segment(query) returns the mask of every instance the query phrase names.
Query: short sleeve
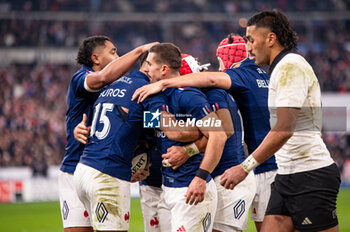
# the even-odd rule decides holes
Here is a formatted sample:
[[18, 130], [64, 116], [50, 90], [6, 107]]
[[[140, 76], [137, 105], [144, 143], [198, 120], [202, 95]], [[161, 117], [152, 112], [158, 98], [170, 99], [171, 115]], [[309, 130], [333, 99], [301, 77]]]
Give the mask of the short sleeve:
[[308, 85], [308, 80], [304, 72], [299, 66], [292, 63], [284, 63], [277, 71], [276, 76], [277, 78], [275, 84], [276, 89], [275, 104], [276, 107], [292, 107], [301, 108], [303, 105], [307, 96], [309, 86]]
[[155, 111], [159, 110], [161, 113], [161, 111], [165, 111], [169, 112], [168, 101], [168, 100], [165, 94], [161, 93], [158, 93], [158, 94], [150, 96], [151, 97], [146, 98], [142, 104], [143, 104], [144, 109], [151, 111]]
[[86, 82], [85, 84], [86, 78], [86, 76], [90, 73], [87, 71], [83, 71], [73, 78], [72, 83], [73, 81], [74, 90], [76, 91], [74, 91], [78, 96], [82, 96], [88, 93], [94, 93], [97, 91], [90, 91], [85, 88]]
[[245, 84], [242, 79], [236, 72], [235, 70], [231, 69], [227, 69], [226, 68], [225, 73], [228, 74], [231, 80], [231, 86], [229, 90], [234, 92], [241, 88], [245, 86]]
[[216, 111], [220, 109], [228, 109], [229, 107], [227, 100], [228, 95], [226, 91], [222, 89], [213, 88], [213, 89], [208, 90], [206, 93], [207, 99], [208, 97], [208, 101], [214, 111]]

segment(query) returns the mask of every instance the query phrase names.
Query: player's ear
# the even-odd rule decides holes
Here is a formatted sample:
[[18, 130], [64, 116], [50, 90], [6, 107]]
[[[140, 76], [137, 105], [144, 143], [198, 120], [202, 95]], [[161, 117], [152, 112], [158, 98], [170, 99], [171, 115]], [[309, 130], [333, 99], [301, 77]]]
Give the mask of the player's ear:
[[162, 75], [166, 75], [169, 71], [169, 66], [168, 66], [164, 64], [162, 65], [160, 70]]
[[92, 59], [93, 64], [98, 65], [100, 64], [100, 60], [98, 55], [95, 53], [94, 52], [91, 56], [91, 61]]
[[274, 45], [276, 43], [278, 43], [278, 39], [275, 33], [271, 32], [267, 34], [267, 38], [268, 44], [270, 47]]

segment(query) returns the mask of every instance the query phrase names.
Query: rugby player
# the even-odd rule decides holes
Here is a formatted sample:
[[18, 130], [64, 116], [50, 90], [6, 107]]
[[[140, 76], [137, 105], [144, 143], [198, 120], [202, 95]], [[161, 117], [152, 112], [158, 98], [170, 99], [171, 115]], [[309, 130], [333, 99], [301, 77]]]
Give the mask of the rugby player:
[[[268, 76], [266, 72], [255, 64], [254, 61], [249, 59], [246, 44], [242, 37], [237, 35], [230, 35], [221, 42], [217, 50], [217, 54], [220, 65], [220, 70], [225, 72], [206, 72], [189, 74], [180, 78], [165, 80], [145, 87], [135, 92], [134, 97], [140, 94], [141, 100], [148, 95], [168, 87], [190, 86], [197, 87], [215, 87], [222, 88], [232, 95], [236, 102], [242, 116], [244, 128], [244, 140], [247, 145], [249, 155], [255, 150], [270, 130], [269, 115], [267, 104], [268, 92]], [[273, 156], [257, 167], [254, 171], [258, 185], [257, 192], [252, 205], [252, 219], [256, 221], [257, 230], [259, 230], [264, 217], [270, 193], [270, 185], [273, 181], [276, 174], [277, 165]]]
[[[198, 127], [208, 139], [208, 143], [204, 157], [203, 153], [190, 157], [185, 163], [176, 170], [174, 170], [170, 167], [163, 167], [162, 172], [164, 181], [162, 187], [163, 191], [162, 200], [171, 212], [171, 223], [172, 231], [211, 231], [217, 203], [217, 194], [215, 186], [209, 174], [213, 171], [220, 159], [223, 148], [227, 137], [220, 123], [215, 132], [212, 128]], [[210, 107], [204, 94], [196, 89], [190, 88], [180, 89], [169, 89], [164, 92], [167, 96], [169, 100], [170, 111], [177, 115], [178, 120], [184, 119], [207, 120], [218, 120], [216, 115], [210, 111]], [[152, 47], [146, 61], [147, 65], [145, 71], [150, 77], [153, 82], [165, 79], [175, 78], [179, 76], [179, 72], [181, 65], [181, 54], [178, 48], [172, 44], [164, 43]], [[161, 153], [166, 153], [167, 149], [174, 145], [185, 145], [168, 138], [159, 136], [158, 139], [161, 145], [160, 149]], [[168, 166], [166, 161], [164, 164]]]
[[88, 124], [90, 122], [92, 106], [98, 95], [98, 91], [106, 85], [117, 79], [130, 69], [137, 60], [139, 56], [156, 43], [144, 45], [137, 48], [121, 57], [118, 56], [117, 49], [107, 36], [94, 36], [85, 39], [80, 46], [77, 57], [77, 63], [82, 65], [81, 69], [75, 73], [70, 83], [67, 96], [66, 130], [67, 141], [66, 150], [59, 174], [59, 193], [61, 212], [64, 230], [66, 232], [72, 231], [77, 232], [92, 231], [89, 215], [80, 201], [76, 193], [73, 182], [73, 174], [83, 150], [84, 145], [74, 139], [73, 130], [80, 121], [85, 112], [87, 115]]
[[92, 216], [92, 223], [95, 231], [126, 231], [129, 229], [130, 201], [131, 162], [134, 150], [138, 142], [142, 132], [143, 112], [145, 110], [156, 112], [158, 116], [162, 115], [167, 108], [167, 98], [161, 94], [155, 96], [142, 104], [138, 104], [131, 101], [131, 97], [135, 89], [148, 83], [148, 77], [140, 71], [132, 71], [130, 74], [121, 78], [109, 85], [101, 92], [94, 105], [94, 115], [90, 131], [90, 137], [78, 164], [74, 176], [74, 180], [78, 195], [87, 210]]
[[234, 186], [246, 176], [248, 172], [275, 153], [278, 170], [276, 177], [271, 189], [271, 194], [261, 231], [339, 231], [336, 210], [336, 201], [340, 183], [340, 176], [339, 171], [321, 137], [322, 119], [320, 87], [316, 76], [311, 66], [301, 55], [295, 53], [297, 45], [297, 37], [285, 14], [277, 10], [260, 12], [249, 19], [246, 31], [249, 52], [255, 56], [257, 65], [269, 65], [270, 82], [268, 103], [271, 120], [271, 130], [257, 149], [240, 165], [235, 167], [222, 179], [225, 186]]

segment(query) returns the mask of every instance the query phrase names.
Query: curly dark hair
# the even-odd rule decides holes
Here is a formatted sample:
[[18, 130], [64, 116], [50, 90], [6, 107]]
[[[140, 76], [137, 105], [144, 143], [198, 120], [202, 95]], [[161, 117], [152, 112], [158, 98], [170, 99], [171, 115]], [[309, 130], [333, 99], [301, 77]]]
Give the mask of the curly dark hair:
[[284, 13], [277, 9], [269, 10], [262, 11], [258, 13], [251, 17], [248, 21], [247, 26], [255, 25], [258, 29], [258, 27], [262, 27], [269, 28], [272, 32], [276, 34], [278, 40], [283, 47], [288, 50], [297, 50], [297, 42], [298, 38], [296, 32], [293, 30], [287, 17]]
[[77, 63], [83, 65], [90, 67], [94, 66], [93, 65], [93, 63], [91, 59], [91, 56], [95, 48], [99, 46], [105, 46], [105, 42], [111, 40], [106, 36], [100, 35], [98, 36], [92, 36], [85, 39], [84, 39], [79, 48], [78, 53], [76, 59]]

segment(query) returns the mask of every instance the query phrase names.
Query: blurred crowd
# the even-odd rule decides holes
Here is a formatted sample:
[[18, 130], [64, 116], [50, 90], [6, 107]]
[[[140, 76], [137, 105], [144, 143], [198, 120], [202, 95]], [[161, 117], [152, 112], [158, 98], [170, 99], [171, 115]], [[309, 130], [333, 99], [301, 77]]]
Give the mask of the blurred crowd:
[[[147, 42], [154, 41], [163, 41], [172, 42], [179, 46], [183, 52], [190, 53], [202, 60], [213, 64], [212, 68], [216, 70], [217, 64], [215, 54], [218, 43], [229, 33], [233, 32], [244, 35], [245, 30], [236, 23], [222, 22], [218, 23], [208, 22], [180, 22], [167, 25], [166, 30], [160, 23], [154, 22], [146, 22], [142, 23], [136, 22], [94, 22], [96, 23], [73, 21], [43, 21], [37, 20], [27, 21], [16, 19], [2, 19], [0, 22], [0, 47], [8, 48], [25, 47], [68, 47], [77, 48], [81, 40], [86, 37], [92, 35], [103, 34], [109, 36], [117, 46], [119, 54], [124, 54], [130, 49]], [[299, 44], [298, 49], [301, 54], [304, 55], [314, 68], [320, 82], [322, 91], [345, 92], [350, 90], [350, 20], [326, 21], [314, 21], [310, 31], [302, 22], [295, 22], [293, 26], [297, 32], [299, 37]]]
[[72, 66], [47, 64], [36, 64], [30, 65], [14, 64], [9, 67], [0, 69], [0, 129], [1, 133], [0, 146], [0, 166], [31, 166], [34, 174], [46, 175], [47, 171], [48, 165], [56, 165], [60, 164], [64, 151], [66, 141], [65, 136], [65, 118], [66, 104], [65, 97], [70, 78], [73, 71]]
[[[0, 166], [32, 166], [34, 175], [45, 175], [49, 165], [59, 165], [64, 154], [65, 138], [65, 127], [66, 95], [69, 82], [73, 74], [78, 68], [74, 63], [68, 64], [35, 63], [29, 64], [13, 64], [0, 68], [0, 131]], [[0, 19], [0, 48], [5, 49], [29, 47], [39, 49], [51, 47], [58, 48], [62, 47], [76, 49], [83, 38], [93, 35], [101, 34], [109, 36], [118, 48], [118, 54], [121, 55], [141, 44], [153, 41], [173, 42], [185, 53], [189, 53], [199, 58], [202, 63], [211, 63], [210, 70], [217, 70], [218, 64], [215, 56], [217, 45], [229, 33], [233, 32], [244, 35], [245, 29], [236, 22], [204, 22], [200, 21], [186, 22], [171, 22], [165, 25], [160, 22], [149, 21], [143, 22], [127, 22], [101, 21], [95, 22], [63, 20], [32, 20], [8, 17]], [[207, 0], [163, 1], [152, 1], [120, 0], [110, 1], [92, 0], [88, 1], [78, 0], [17, 0], [13, 1], [3, 0], [0, 4], [0, 12], [16, 12], [56, 11], [150, 12], [221, 12], [225, 13], [250, 12], [270, 8], [279, 8], [293, 12], [308, 11], [333, 12], [350, 10], [350, 1], [340, 0], [297, 0], [293, 1], [281, 0], [250, 0], [246, 1], [230, 0], [211, 1]], [[299, 42], [298, 51], [311, 63], [319, 80], [322, 91], [344, 93], [350, 91], [350, 20], [317, 20], [307, 23], [301, 21], [292, 21], [293, 27], [298, 32]], [[345, 134], [327, 134], [323, 137], [341, 169], [346, 158], [350, 158], [350, 136]]]
[[294, 11], [334, 11], [350, 9], [350, 2], [346, 0], [297, 0], [293, 1], [283, 0], [248, 0], [244, 1], [238, 0], [218, 0], [214, 1], [206, 0], [186, 0], [182, 1], [166, 0], [161, 1], [149, 0], [91, 0], [15, 0], [4, 0], [2, 3], [5, 10], [30, 12], [31, 11], [84, 11], [129, 12], [226, 12], [230, 13], [243, 12], [248, 12], [270, 8], [279, 8], [283, 10]]

